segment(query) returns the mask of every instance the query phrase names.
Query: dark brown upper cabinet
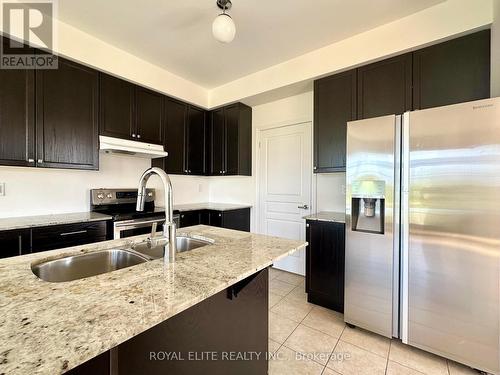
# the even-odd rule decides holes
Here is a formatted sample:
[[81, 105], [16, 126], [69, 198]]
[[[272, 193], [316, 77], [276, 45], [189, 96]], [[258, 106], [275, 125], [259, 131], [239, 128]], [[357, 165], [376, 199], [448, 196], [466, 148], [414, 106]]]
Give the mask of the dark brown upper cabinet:
[[163, 138], [162, 134], [163, 114], [163, 101], [164, 96], [158, 93], [130, 83], [124, 80], [110, 76], [111, 75], [101, 74], [100, 83], [100, 134], [102, 135], [157, 144], [161, 144]]
[[36, 164], [40, 167], [83, 169], [98, 170], [98, 83], [99, 79], [98, 72], [90, 68], [59, 58], [58, 69], [50, 70], [40, 70], [36, 72]]
[[164, 120], [164, 139], [163, 144], [168, 154], [167, 158], [153, 159], [152, 165], [162, 167], [168, 174], [206, 175], [206, 142], [205, 111], [182, 102], [172, 99], [165, 99]]
[[252, 172], [252, 109], [242, 103], [239, 103], [212, 111], [211, 116], [209, 138], [209, 175], [243, 175], [250, 176]]
[[400, 114], [412, 109], [412, 54], [406, 54], [378, 62], [359, 68], [357, 74], [357, 118], [362, 119], [394, 114]]
[[352, 70], [321, 79], [314, 82], [314, 173], [345, 171], [346, 161], [346, 136], [347, 122], [356, 119], [357, 103], [357, 90], [356, 86], [357, 78], [356, 70]]
[[105, 136], [116, 137], [126, 139], [132, 139], [132, 134], [134, 134], [135, 125], [134, 116], [134, 100], [135, 88], [133, 84], [118, 78], [113, 77], [109, 75], [101, 73], [100, 76], [100, 134]]
[[35, 75], [33, 70], [0, 70], [0, 165], [25, 166], [35, 166], [35, 122], [34, 109], [35, 97], [34, 86]]
[[167, 99], [165, 101], [164, 116], [164, 142], [163, 142], [165, 150], [168, 154], [167, 158], [153, 159], [153, 166], [158, 166], [165, 170], [168, 174], [184, 174], [185, 169], [185, 125], [187, 114], [187, 104], [175, 100]]
[[206, 175], [206, 156], [205, 141], [206, 137], [205, 118], [205, 111], [192, 106], [188, 107], [186, 134], [186, 143], [185, 147], [186, 151], [186, 167], [184, 172], [187, 174], [198, 175]]
[[413, 95], [414, 109], [422, 109], [481, 99], [490, 98], [490, 47], [491, 41], [489, 29], [475, 33], [416, 51], [413, 55]]
[[162, 144], [163, 112], [163, 95], [153, 91], [137, 86], [135, 92], [136, 108], [136, 126], [135, 133], [137, 140], [150, 143], [158, 144]]

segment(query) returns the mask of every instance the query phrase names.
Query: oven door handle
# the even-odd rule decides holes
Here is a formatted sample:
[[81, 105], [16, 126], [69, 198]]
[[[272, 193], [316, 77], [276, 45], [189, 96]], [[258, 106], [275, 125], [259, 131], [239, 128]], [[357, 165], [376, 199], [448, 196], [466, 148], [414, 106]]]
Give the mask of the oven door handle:
[[164, 222], [165, 221], [164, 217], [159, 219], [148, 220], [140, 221], [135, 221], [131, 220], [120, 222], [115, 222], [114, 224], [115, 228], [119, 228], [123, 231], [123, 228], [129, 228], [127, 229], [148, 226], [149, 224], [158, 223]]

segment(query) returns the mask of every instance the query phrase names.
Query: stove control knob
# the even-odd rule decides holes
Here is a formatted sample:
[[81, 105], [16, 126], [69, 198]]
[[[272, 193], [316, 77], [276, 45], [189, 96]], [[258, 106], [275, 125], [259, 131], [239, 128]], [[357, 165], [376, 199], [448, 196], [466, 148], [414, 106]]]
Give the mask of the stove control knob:
[[104, 199], [104, 193], [98, 193], [97, 196], [98, 199]]
[[113, 197], [112, 193], [108, 193], [106, 196], [108, 199], [112, 199]]

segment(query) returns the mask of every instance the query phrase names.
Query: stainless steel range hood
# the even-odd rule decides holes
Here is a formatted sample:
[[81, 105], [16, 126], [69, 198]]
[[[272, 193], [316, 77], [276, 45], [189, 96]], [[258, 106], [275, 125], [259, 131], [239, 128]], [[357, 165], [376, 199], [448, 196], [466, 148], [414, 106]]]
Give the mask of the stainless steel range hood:
[[100, 146], [100, 150], [107, 153], [113, 153], [129, 155], [145, 158], [157, 158], [166, 157], [168, 154], [164, 149], [162, 145], [152, 144], [128, 140], [105, 136], [99, 136]]

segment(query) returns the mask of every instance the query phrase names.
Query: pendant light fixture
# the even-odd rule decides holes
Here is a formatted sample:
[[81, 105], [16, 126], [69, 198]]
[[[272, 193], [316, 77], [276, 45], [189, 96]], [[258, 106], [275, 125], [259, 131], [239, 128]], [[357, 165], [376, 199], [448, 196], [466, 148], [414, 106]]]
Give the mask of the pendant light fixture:
[[233, 20], [230, 15], [225, 12], [231, 8], [232, 4], [230, 0], [217, 0], [216, 3], [219, 8], [222, 9], [222, 13], [217, 16], [213, 22], [212, 27], [212, 31], [214, 38], [220, 42], [225, 43], [230, 43], [234, 39], [236, 32], [235, 24]]

